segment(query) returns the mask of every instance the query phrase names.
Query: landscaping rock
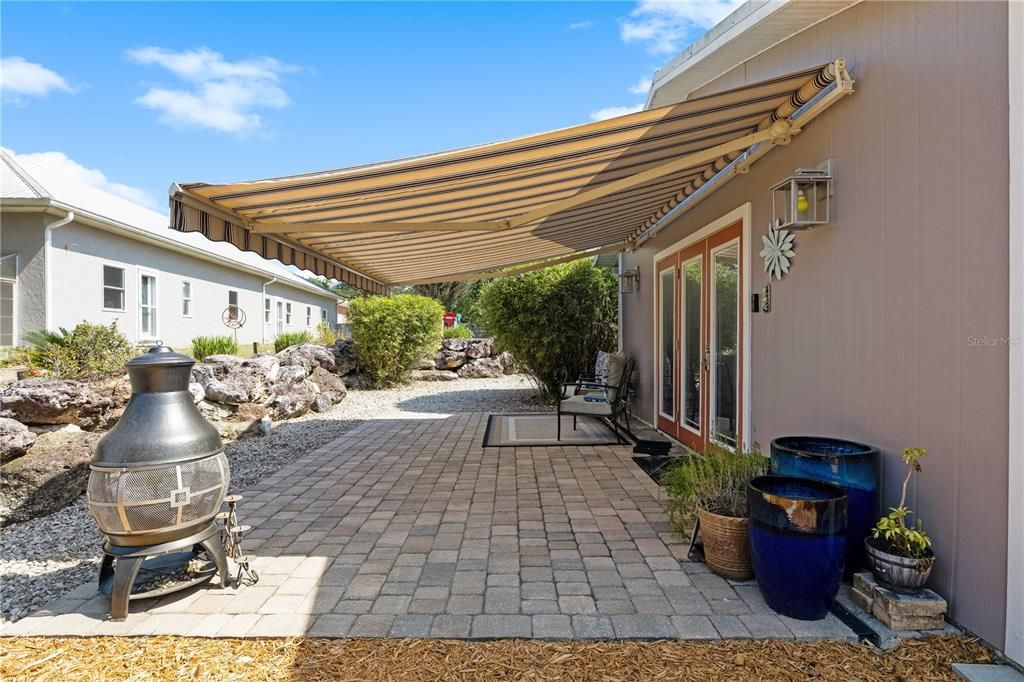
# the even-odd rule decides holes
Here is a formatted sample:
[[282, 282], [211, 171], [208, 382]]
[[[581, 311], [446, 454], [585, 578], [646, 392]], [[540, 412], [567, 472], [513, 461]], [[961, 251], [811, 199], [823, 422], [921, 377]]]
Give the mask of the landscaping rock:
[[466, 357], [475, 359], [488, 358], [493, 354], [493, 338], [475, 338], [468, 341], [466, 349]]
[[260, 374], [268, 383], [272, 383], [277, 380], [280, 371], [281, 365], [279, 358], [272, 354], [268, 353], [258, 353], [241, 364], [247, 368]]
[[481, 358], [470, 361], [458, 370], [458, 376], [462, 378], [495, 378], [503, 375], [503, 369], [501, 363], [497, 360], [493, 358]]
[[24, 454], [38, 437], [25, 425], [13, 419], [7, 418], [0, 418], [0, 462], [5, 462]]
[[321, 393], [316, 396], [311, 407], [316, 412], [321, 413], [329, 411], [333, 405], [332, 400], [325, 393]]
[[308, 373], [304, 367], [300, 365], [290, 365], [281, 368], [275, 386], [275, 392], [277, 384], [286, 385], [297, 383], [307, 379]]
[[275, 389], [267, 405], [274, 419], [284, 419], [301, 415], [308, 411], [313, 404], [319, 392], [317, 386], [307, 379], [296, 383], [286, 384], [280, 382], [275, 385]]
[[441, 347], [442, 350], [446, 350], [460, 352], [466, 351], [468, 344], [468, 340], [453, 338], [451, 339], [443, 339]]
[[421, 358], [417, 365], [415, 369], [420, 370], [431, 370], [435, 369], [434, 355], [429, 355]]
[[373, 387], [373, 382], [365, 373], [359, 372], [354, 372], [343, 377], [343, 381], [347, 389], [364, 390]]
[[320, 389], [320, 393], [329, 399], [331, 405], [341, 402], [347, 396], [347, 389], [342, 378], [322, 368], [315, 368], [309, 378]]
[[504, 375], [510, 375], [516, 373], [517, 367], [514, 358], [508, 351], [498, 354], [495, 359], [501, 364]]
[[198, 403], [206, 398], [205, 390], [201, 383], [191, 382], [189, 385], [188, 389], [195, 403]]
[[84, 383], [71, 380], [49, 379], [26, 379], [0, 389], [0, 417], [12, 418], [24, 424], [76, 424], [88, 430], [102, 424], [104, 415], [113, 405], [112, 399], [97, 393]]
[[456, 372], [447, 370], [426, 369], [428, 370], [414, 370], [411, 374], [410, 378], [415, 381], [449, 381], [456, 380], [460, 377]]
[[307, 343], [289, 347], [276, 354], [282, 366], [300, 366], [306, 369], [307, 376], [315, 367], [319, 366], [326, 370], [331, 371], [335, 370], [335, 357], [333, 352], [318, 344]]
[[449, 369], [457, 369], [466, 363], [466, 352], [443, 349], [436, 354], [434, 359], [435, 363], [435, 368], [440, 370]]
[[225, 429], [234, 434], [232, 438], [239, 438], [249, 436], [265, 436], [264, 420], [269, 421], [268, 410], [265, 406], [249, 403], [238, 405], [236, 412], [230, 416], [225, 424]]
[[2, 467], [3, 486], [0, 490], [0, 501], [4, 514], [1, 524], [20, 522], [52, 513], [72, 503], [84, 493], [89, 473], [89, 463], [101, 434], [83, 431], [73, 425], [67, 428], [40, 434], [26, 454]]
[[335, 366], [333, 372], [341, 377], [349, 374], [356, 370], [358, 363], [354, 348], [354, 344], [351, 339], [338, 339], [330, 349], [334, 356]]
[[207, 380], [203, 387], [206, 399], [212, 401], [228, 404], [240, 404], [249, 402], [250, 398], [250, 392], [248, 386], [242, 383], [222, 381], [216, 378]]

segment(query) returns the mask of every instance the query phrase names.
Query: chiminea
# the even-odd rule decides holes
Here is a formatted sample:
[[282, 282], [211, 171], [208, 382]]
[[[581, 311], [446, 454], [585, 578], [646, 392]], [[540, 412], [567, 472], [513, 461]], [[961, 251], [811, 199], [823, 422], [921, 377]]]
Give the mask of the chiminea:
[[[107, 538], [99, 579], [101, 589], [112, 594], [111, 616], [117, 620], [127, 616], [129, 599], [160, 596], [210, 579], [216, 568], [222, 587], [227, 586], [229, 578], [220, 526], [215, 522], [229, 484], [229, 467], [218, 431], [201, 416], [188, 390], [194, 359], [157, 345], [126, 364], [132, 387], [132, 397], [117, 424], [102, 438], [93, 457], [87, 492], [89, 511]], [[191, 579], [133, 593], [140, 570], [158, 576], [171, 574], [205, 552], [213, 562]]]

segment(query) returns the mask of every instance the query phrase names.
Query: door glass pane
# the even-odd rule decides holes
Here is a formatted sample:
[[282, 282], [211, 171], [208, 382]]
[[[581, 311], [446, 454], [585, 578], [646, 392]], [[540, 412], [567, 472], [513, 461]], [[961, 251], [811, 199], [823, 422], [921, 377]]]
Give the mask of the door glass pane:
[[738, 417], [738, 360], [737, 356], [738, 308], [738, 245], [734, 243], [714, 253], [714, 271], [713, 275], [714, 299], [712, 352], [714, 360], [711, 370], [711, 380], [713, 388], [712, 415], [712, 438], [724, 444], [735, 446], [737, 441]]
[[141, 331], [143, 335], [148, 338], [155, 336], [156, 328], [155, 287], [155, 277], [143, 275], [140, 280], [140, 311]]
[[683, 424], [700, 432], [701, 412], [700, 389], [701, 357], [701, 324], [702, 260], [698, 258], [684, 264], [682, 281], [683, 295], [682, 366], [683, 375], [682, 380]]
[[661, 369], [661, 395], [660, 412], [671, 419], [675, 419], [674, 406], [674, 356], [675, 300], [674, 284], [675, 270], [674, 268], [660, 274], [661, 328], [660, 349]]

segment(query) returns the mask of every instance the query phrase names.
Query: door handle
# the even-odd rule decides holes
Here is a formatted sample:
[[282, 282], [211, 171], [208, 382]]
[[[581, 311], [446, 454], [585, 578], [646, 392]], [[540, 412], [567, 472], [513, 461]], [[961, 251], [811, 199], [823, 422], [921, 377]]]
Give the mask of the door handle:
[[710, 347], [706, 346], [704, 350], [703, 359], [703, 372], [710, 372]]

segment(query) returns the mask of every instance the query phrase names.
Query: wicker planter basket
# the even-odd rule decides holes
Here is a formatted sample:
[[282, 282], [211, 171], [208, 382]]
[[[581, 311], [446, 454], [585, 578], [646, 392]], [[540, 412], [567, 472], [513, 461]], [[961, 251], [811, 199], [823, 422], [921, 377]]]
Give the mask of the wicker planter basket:
[[749, 523], [747, 518], [727, 517], [698, 509], [706, 565], [716, 574], [727, 579], [738, 580], [750, 580], [753, 576], [749, 537]]

